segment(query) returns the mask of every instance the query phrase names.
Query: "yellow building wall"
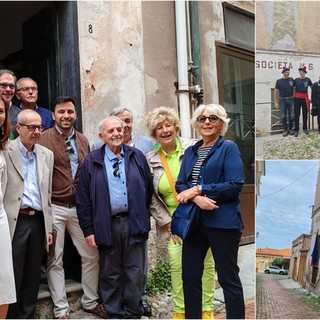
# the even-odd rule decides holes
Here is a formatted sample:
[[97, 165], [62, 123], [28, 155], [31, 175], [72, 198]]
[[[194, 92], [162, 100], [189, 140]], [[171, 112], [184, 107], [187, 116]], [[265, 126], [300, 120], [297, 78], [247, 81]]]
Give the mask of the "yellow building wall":
[[261, 273], [263, 273], [266, 267], [270, 265], [275, 258], [279, 258], [279, 256], [260, 255], [256, 255], [256, 272]]

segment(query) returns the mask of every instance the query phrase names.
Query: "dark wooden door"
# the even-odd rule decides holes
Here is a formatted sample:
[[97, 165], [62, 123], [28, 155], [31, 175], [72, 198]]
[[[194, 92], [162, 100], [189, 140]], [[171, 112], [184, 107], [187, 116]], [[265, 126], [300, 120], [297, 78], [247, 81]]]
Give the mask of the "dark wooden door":
[[53, 100], [60, 92], [59, 87], [59, 51], [58, 14], [56, 4], [53, 2], [23, 23], [23, 41], [24, 63], [25, 76], [33, 78], [37, 82], [39, 89], [38, 96], [38, 104], [49, 109]]
[[240, 201], [241, 213], [244, 225], [245, 226], [243, 232], [240, 244], [242, 245], [256, 242], [255, 241], [255, 198], [254, 185], [244, 185], [242, 191], [240, 195]]

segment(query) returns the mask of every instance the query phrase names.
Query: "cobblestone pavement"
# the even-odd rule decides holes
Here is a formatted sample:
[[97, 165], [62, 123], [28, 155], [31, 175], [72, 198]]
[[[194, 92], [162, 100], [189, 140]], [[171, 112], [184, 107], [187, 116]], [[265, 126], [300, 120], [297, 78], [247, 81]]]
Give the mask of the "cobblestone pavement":
[[280, 134], [273, 135], [262, 137], [257, 137], [255, 143], [256, 141], [256, 160], [278, 159], [285, 159], [289, 160], [296, 159], [319, 159], [320, 137], [318, 131], [310, 131], [310, 134], [304, 134], [302, 131], [297, 138], [291, 135], [284, 137]]
[[279, 279], [283, 279], [277, 275], [263, 274], [257, 274], [256, 279], [256, 315], [257, 319], [320, 319], [320, 313], [313, 310], [302, 301], [299, 297], [299, 289], [287, 289], [279, 283]]
[[[170, 293], [164, 293], [159, 295], [147, 298], [152, 307], [153, 314], [150, 319], [171, 319], [173, 305], [172, 298]], [[224, 303], [216, 301], [214, 303], [215, 319], [226, 319], [225, 307]], [[253, 299], [245, 301], [246, 315], [246, 319], [255, 319], [255, 303]], [[100, 319], [93, 315], [86, 313], [82, 310], [78, 310], [70, 314], [71, 319]], [[142, 317], [142, 319], [149, 319], [148, 317]]]
[[[246, 300], [245, 303], [245, 319], [255, 319], [255, 300], [253, 299], [249, 300]], [[219, 308], [216, 308], [215, 311], [215, 319], [226, 319], [226, 315], [224, 306], [223, 304], [223, 309], [219, 310]]]

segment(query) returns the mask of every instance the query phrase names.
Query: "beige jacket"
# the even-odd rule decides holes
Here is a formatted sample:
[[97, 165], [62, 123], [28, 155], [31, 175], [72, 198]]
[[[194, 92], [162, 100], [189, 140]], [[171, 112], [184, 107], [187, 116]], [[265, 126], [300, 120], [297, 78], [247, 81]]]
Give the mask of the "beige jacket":
[[[158, 189], [159, 181], [164, 171], [159, 155], [155, 150], [151, 150], [146, 156], [151, 172], [153, 176], [153, 193], [150, 210], [151, 214], [156, 221], [157, 227], [161, 227], [171, 222], [171, 217], [169, 213], [166, 205], [160, 196]], [[179, 137], [179, 140], [181, 144], [182, 150], [182, 154], [180, 158], [180, 164], [182, 161], [183, 155], [186, 148], [194, 144], [198, 140], [191, 140]]]
[[[4, 196], [4, 205], [8, 218], [10, 230], [11, 238], [13, 238], [17, 221], [24, 188], [24, 178], [22, 158], [19, 147], [19, 137], [9, 143], [8, 150], [4, 151], [7, 167], [7, 175], [8, 179]], [[34, 151], [36, 155], [36, 162], [38, 177], [39, 190], [40, 190], [46, 235], [46, 248], [48, 251], [48, 236], [52, 231], [52, 212], [51, 206], [52, 184], [52, 178], [54, 157], [52, 151], [40, 145], [36, 144], [34, 147]]]

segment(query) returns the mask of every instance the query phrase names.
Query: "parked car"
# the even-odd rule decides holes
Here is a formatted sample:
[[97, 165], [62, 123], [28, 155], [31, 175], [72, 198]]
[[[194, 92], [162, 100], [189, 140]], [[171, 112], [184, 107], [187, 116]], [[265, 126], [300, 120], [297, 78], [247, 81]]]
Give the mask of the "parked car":
[[264, 271], [264, 273], [271, 274], [269, 273], [274, 273], [282, 275], [288, 274], [288, 270], [283, 269], [277, 266], [268, 266]]

